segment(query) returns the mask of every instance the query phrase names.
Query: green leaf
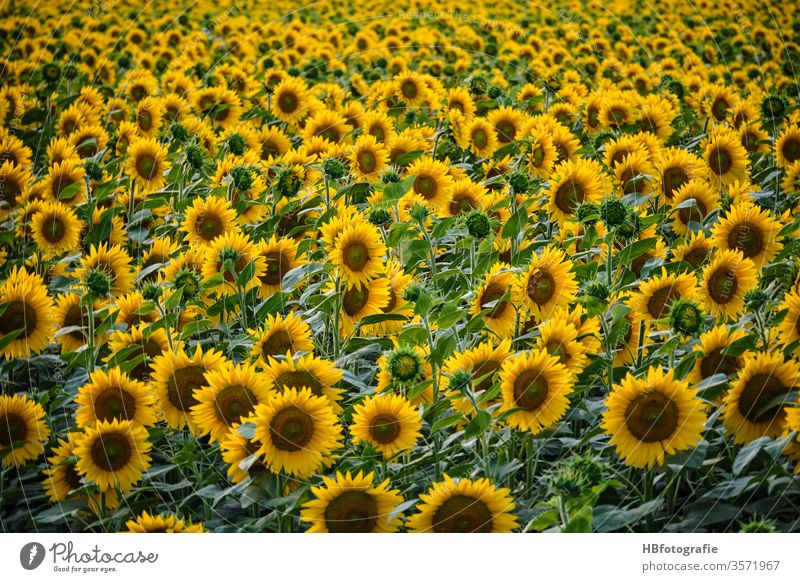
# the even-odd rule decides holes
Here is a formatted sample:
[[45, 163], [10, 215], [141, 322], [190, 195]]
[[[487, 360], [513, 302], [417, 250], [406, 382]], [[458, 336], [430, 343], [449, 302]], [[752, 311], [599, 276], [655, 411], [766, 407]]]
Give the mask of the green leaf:
[[601, 532], [608, 532], [615, 531], [638, 522], [648, 515], [655, 513], [663, 504], [663, 499], [653, 499], [637, 507], [622, 510], [617, 505], [604, 505], [595, 507], [594, 512], [594, 522], [596, 531]]
[[630, 265], [635, 260], [651, 249], [655, 248], [657, 241], [655, 237], [648, 238], [636, 241], [626, 247], [617, 255], [616, 260], [619, 263], [626, 266]]
[[764, 447], [772, 442], [772, 439], [768, 437], [760, 437], [742, 447], [735, 459], [732, 466], [732, 471], [734, 475], [738, 475], [757, 457], [759, 453]]
[[502, 232], [502, 238], [515, 239], [519, 234], [527, 223], [528, 219], [528, 213], [526, 208], [520, 208], [512, 215], [504, 226]]
[[468, 424], [464, 432], [464, 438], [470, 438], [476, 436], [484, 432], [490, 424], [492, 420], [491, 416], [487, 411], [481, 410], [471, 420]]

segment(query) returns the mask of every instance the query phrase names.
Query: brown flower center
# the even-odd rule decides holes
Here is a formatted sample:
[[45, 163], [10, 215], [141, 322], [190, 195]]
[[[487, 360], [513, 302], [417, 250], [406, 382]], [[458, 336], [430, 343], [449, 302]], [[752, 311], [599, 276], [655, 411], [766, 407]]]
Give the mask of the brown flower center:
[[764, 406], [781, 394], [788, 394], [791, 389], [783, 385], [780, 379], [770, 374], [759, 373], [753, 376], [746, 382], [741, 394], [738, 405], [739, 411], [747, 420], [753, 423], [762, 423], [774, 421], [785, 415], [785, 411], [781, 403], [764, 410]]
[[526, 293], [531, 300], [538, 305], [545, 305], [554, 296], [556, 288], [555, 281], [552, 275], [546, 270], [539, 268], [530, 277], [526, 289]]
[[280, 450], [290, 452], [301, 451], [312, 439], [315, 429], [313, 420], [307, 412], [296, 406], [292, 405], [277, 412], [270, 422], [270, 433], [274, 446]]
[[517, 406], [531, 412], [540, 408], [546, 402], [549, 391], [549, 386], [547, 381], [540, 370], [536, 369], [528, 369], [520, 373], [515, 380], [513, 386], [514, 397]]
[[356, 315], [367, 305], [369, 298], [369, 291], [367, 287], [354, 287], [348, 289], [343, 296], [343, 308], [345, 312], [348, 315], [352, 317]]
[[438, 533], [491, 533], [493, 522], [493, 514], [485, 502], [466, 495], [454, 495], [444, 502], [436, 511], [432, 520], [433, 530]]
[[399, 420], [393, 416], [387, 414], [383, 414], [374, 418], [369, 428], [371, 437], [380, 444], [388, 444], [393, 442], [397, 439], [401, 432], [401, 428]]
[[745, 221], [734, 226], [729, 233], [727, 240], [729, 248], [741, 251], [745, 258], [751, 258], [759, 254], [764, 249], [764, 236], [761, 230], [754, 224], [748, 221]]
[[291, 265], [291, 261], [281, 252], [270, 252], [265, 254], [266, 264], [266, 269], [264, 275], [260, 278], [263, 283], [270, 285], [280, 285], [283, 278], [290, 269]]
[[730, 152], [721, 147], [717, 146], [710, 153], [708, 160], [709, 166], [714, 173], [721, 176], [727, 173], [732, 168], [732, 157]]
[[188, 411], [198, 402], [194, 395], [195, 391], [208, 385], [205, 379], [206, 368], [199, 365], [190, 365], [182, 369], [175, 370], [167, 382], [167, 393], [169, 401], [173, 406], [182, 411]]
[[583, 187], [580, 183], [572, 179], [570, 179], [558, 187], [556, 191], [554, 200], [557, 207], [565, 214], [569, 215], [573, 214], [578, 204], [584, 200], [585, 194]]
[[277, 386], [282, 390], [289, 388], [293, 388], [299, 390], [305, 387], [310, 389], [315, 396], [323, 396], [324, 385], [316, 376], [309, 372], [304, 370], [295, 370], [281, 373], [274, 381]]
[[497, 283], [490, 283], [484, 291], [481, 297], [481, 306], [484, 310], [492, 303], [496, 301], [497, 302], [488, 316], [492, 318], [499, 318], [505, 311], [508, 306], [508, 302], [500, 299], [505, 296], [507, 290], [506, 287]]
[[427, 200], [433, 199], [436, 195], [438, 189], [436, 180], [432, 177], [427, 175], [421, 174], [416, 177], [413, 186], [416, 193]]
[[140, 154], [140, 155], [135, 162], [136, 171], [138, 176], [144, 180], [151, 180], [157, 175], [158, 165], [154, 156], [148, 153]]
[[670, 438], [674, 433], [678, 425], [679, 413], [677, 405], [663, 393], [656, 391], [640, 394], [631, 401], [626, 410], [626, 426], [633, 436], [642, 442], [649, 443], [660, 441]]
[[8, 303], [4, 312], [0, 318], [0, 333], [5, 335], [17, 330], [24, 330], [17, 339], [24, 337], [29, 337], [37, 329], [38, 317], [35, 308], [22, 300], [17, 299]]
[[732, 269], [724, 267], [713, 272], [709, 278], [708, 285], [708, 292], [711, 297], [716, 303], [723, 304], [730, 302], [735, 298], [738, 285], [736, 274]]
[[345, 246], [343, 256], [343, 262], [350, 270], [360, 272], [365, 268], [371, 259], [368, 247], [362, 241], [352, 241]]
[[16, 413], [8, 412], [0, 416], [0, 446], [7, 448], [18, 442], [25, 441], [27, 434], [27, 426], [24, 419]]
[[135, 417], [136, 409], [136, 402], [134, 397], [120, 386], [113, 386], [105, 389], [95, 397], [93, 405], [95, 414], [98, 420], [102, 421], [121, 420], [130, 420]]
[[250, 389], [240, 384], [235, 384], [225, 388], [215, 395], [215, 402], [217, 417], [228, 426], [231, 426], [245, 417], [250, 415], [254, 409], [257, 402], [255, 396]]
[[672, 167], [664, 170], [662, 181], [662, 191], [667, 199], [671, 199], [676, 191], [685, 183], [690, 179], [684, 169], [680, 167]]
[[648, 311], [654, 319], [660, 319], [665, 316], [672, 301], [677, 298], [678, 293], [674, 287], [671, 284], [670, 286], [662, 288], [653, 293], [648, 301], [647, 306]]
[[94, 442], [91, 447], [91, 457], [94, 464], [101, 469], [107, 472], [112, 472], [120, 470], [128, 464], [132, 458], [133, 450], [131, 444], [128, 439], [124, 434], [114, 433], [107, 433], [99, 436]]
[[735, 357], [723, 354], [724, 348], [716, 348], [709, 353], [703, 356], [700, 363], [700, 370], [702, 378], [707, 378], [720, 373], [730, 376], [738, 370], [739, 366], [738, 359]]
[[295, 349], [291, 335], [285, 329], [277, 329], [262, 341], [261, 348], [262, 356], [266, 359], [271, 356], [285, 355], [287, 352], [294, 353]]
[[349, 490], [343, 492], [334, 499], [330, 501], [325, 509], [325, 525], [330, 533], [369, 533], [373, 532], [379, 518], [377, 503], [373, 497], [364, 491]]

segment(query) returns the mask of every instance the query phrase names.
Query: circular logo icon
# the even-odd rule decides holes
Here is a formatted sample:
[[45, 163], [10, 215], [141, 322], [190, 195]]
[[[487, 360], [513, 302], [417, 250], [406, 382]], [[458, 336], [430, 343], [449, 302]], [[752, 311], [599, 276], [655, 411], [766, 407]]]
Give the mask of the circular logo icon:
[[41, 565], [45, 557], [45, 549], [43, 545], [37, 542], [30, 542], [23, 546], [20, 552], [20, 562], [23, 568], [27, 570], [33, 570]]

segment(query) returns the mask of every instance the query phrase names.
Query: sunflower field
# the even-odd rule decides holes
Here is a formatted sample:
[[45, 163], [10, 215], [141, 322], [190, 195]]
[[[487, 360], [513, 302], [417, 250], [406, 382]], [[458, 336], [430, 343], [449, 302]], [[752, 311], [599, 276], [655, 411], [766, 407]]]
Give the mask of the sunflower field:
[[454, 2], [429, 0], [213, 1], [78, 0], [70, 3], [15, 0], [0, 6], [0, 524], [4, 532], [763, 532], [800, 530], [800, 84], [800, 5], [772, 0], [595, 0]]

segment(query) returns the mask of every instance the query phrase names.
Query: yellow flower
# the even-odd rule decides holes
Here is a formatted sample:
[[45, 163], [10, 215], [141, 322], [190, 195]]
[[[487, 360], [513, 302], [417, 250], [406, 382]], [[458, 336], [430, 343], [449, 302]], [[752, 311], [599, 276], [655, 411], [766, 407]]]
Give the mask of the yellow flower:
[[315, 486], [310, 489], [314, 499], [304, 504], [301, 513], [300, 521], [312, 524], [306, 533], [388, 533], [397, 531], [401, 522], [400, 513], [389, 520], [392, 511], [404, 501], [398, 491], [390, 488], [391, 484], [388, 479], [378, 485], [374, 485], [374, 473], [353, 475], [349, 472], [344, 474], [337, 472], [335, 478], [322, 477], [323, 486]]
[[154, 407], [155, 399], [145, 384], [133, 379], [116, 367], [105, 371], [99, 368], [90, 374], [89, 382], [80, 388], [75, 400], [78, 405], [76, 413], [76, 422], [79, 427], [93, 426], [98, 422], [115, 420], [126, 421], [144, 426], [153, 426], [157, 419]]
[[651, 467], [664, 464], [666, 456], [695, 447], [700, 442], [707, 417], [705, 404], [698, 396], [696, 390], [690, 389], [687, 382], [675, 379], [673, 369], [666, 373], [651, 366], [645, 379], [638, 379], [629, 373], [619, 384], [615, 384], [606, 401], [608, 410], [603, 415], [602, 429], [611, 436], [610, 442], [627, 465], [638, 467]]
[[443, 482], [434, 482], [427, 494], [420, 494], [419, 512], [411, 516], [408, 521], [408, 531], [422, 533], [508, 533], [520, 526], [513, 512], [516, 507], [508, 488], [498, 488], [485, 478], [475, 480], [465, 479], [453, 479], [445, 474]]
[[569, 395], [573, 390], [570, 370], [542, 348], [523, 353], [505, 360], [499, 374], [503, 399], [502, 411], [521, 409], [508, 415], [508, 424], [517, 429], [529, 431], [535, 435], [557, 423], [566, 413], [569, 407]]
[[324, 457], [339, 446], [342, 436], [333, 408], [327, 398], [314, 396], [308, 388], [299, 389], [289, 388], [256, 408], [256, 420], [255, 439], [261, 446], [258, 452], [272, 471], [278, 473], [286, 473], [305, 479], [323, 466]]
[[2, 458], [2, 463], [4, 467], [24, 465], [28, 461], [38, 458], [44, 451], [43, 443], [49, 439], [50, 432], [45, 421], [45, 412], [41, 405], [25, 395], [15, 395], [11, 396], [3, 394], [0, 398], [0, 450], [6, 451]]
[[397, 453], [413, 447], [421, 436], [420, 430], [422, 426], [418, 410], [403, 396], [394, 394], [368, 397], [364, 402], [355, 406], [353, 413], [353, 419], [350, 430], [355, 440], [368, 442], [378, 451], [388, 458]]
[[101, 421], [92, 427], [87, 427], [83, 436], [78, 437], [76, 444], [77, 472], [88, 481], [95, 483], [103, 491], [117, 487], [123, 494], [129, 491], [141, 480], [143, 472], [149, 468], [152, 459], [148, 454], [152, 446], [147, 440], [148, 434], [145, 428], [140, 425], [126, 421], [115, 420], [109, 422]]

